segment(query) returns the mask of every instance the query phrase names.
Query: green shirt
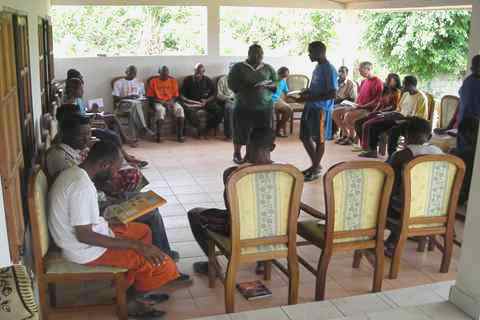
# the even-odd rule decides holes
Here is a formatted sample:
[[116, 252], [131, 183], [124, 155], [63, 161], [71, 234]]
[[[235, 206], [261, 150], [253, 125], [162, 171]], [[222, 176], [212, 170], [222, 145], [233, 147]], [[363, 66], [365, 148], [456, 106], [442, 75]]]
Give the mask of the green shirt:
[[269, 64], [261, 64], [255, 68], [246, 62], [236, 63], [232, 68], [228, 76], [228, 84], [230, 88], [235, 94], [235, 107], [238, 108], [254, 110], [264, 110], [268, 108], [273, 108], [272, 96], [273, 92], [270, 90], [263, 88], [255, 87], [256, 84], [265, 81], [277, 82], [277, 75], [274, 69]]

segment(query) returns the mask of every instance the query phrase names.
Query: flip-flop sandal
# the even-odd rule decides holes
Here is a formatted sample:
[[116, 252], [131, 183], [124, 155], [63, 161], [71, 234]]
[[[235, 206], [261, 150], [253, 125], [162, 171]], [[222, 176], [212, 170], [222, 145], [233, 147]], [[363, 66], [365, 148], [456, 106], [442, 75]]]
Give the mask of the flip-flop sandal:
[[137, 165], [138, 165], [139, 168], [146, 168], [144, 167], [148, 166], [149, 163], [146, 161], [139, 161]]
[[128, 314], [129, 317], [132, 317], [136, 319], [156, 319], [164, 317], [166, 314], [166, 312], [165, 311], [155, 310], [148, 310], [146, 311], [141, 311], [129, 313]]
[[170, 296], [167, 294], [160, 293], [156, 294], [151, 293], [153, 294], [145, 294], [142, 296], [135, 299], [137, 302], [142, 303], [148, 305], [165, 302], [165, 301], [169, 300]]

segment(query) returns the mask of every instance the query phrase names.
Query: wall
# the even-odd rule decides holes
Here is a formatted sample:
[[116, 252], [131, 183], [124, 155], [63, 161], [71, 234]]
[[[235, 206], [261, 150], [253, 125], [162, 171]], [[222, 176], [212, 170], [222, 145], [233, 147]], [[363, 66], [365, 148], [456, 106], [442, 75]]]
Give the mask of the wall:
[[[55, 70], [57, 79], [65, 78], [66, 72], [69, 68], [74, 68], [79, 70], [83, 75], [85, 79], [85, 99], [100, 98], [104, 99], [106, 110], [111, 110], [112, 102], [111, 91], [111, 79], [116, 76], [123, 75], [125, 68], [132, 64], [138, 67], [138, 78], [145, 80], [151, 75], [155, 74], [161, 65], [167, 65], [170, 69], [171, 76], [179, 77], [183, 77], [192, 73], [195, 63], [203, 63], [206, 67], [206, 74], [212, 77], [226, 73], [230, 62], [241, 61], [246, 57], [219, 57], [209, 56], [187, 57], [172, 57], [154, 56], [152, 57], [106, 57], [55, 59]], [[290, 68], [291, 73], [301, 73], [306, 74], [310, 77], [314, 64], [310, 62], [309, 57], [307, 55], [300, 57], [272, 58], [266, 57], [265, 62], [271, 64], [275, 69], [285, 65]], [[332, 63], [337, 67], [339, 62], [332, 58]]]

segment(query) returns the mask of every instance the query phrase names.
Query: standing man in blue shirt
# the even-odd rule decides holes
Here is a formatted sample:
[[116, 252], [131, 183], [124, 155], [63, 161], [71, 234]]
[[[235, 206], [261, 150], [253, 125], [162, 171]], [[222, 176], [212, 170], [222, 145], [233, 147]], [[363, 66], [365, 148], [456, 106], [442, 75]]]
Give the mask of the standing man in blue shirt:
[[[480, 55], [477, 55], [472, 58], [471, 67], [471, 75], [465, 79], [459, 91], [460, 103], [457, 124], [459, 124], [466, 118], [471, 118], [480, 119]], [[457, 137], [457, 149], [463, 150], [466, 144], [464, 134], [459, 130]]]
[[300, 138], [309, 157], [313, 165], [303, 172], [305, 177], [306, 182], [317, 180], [320, 176], [321, 171], [321, 167], [320, 163], [325, 151], [325, 137], [324, 133], [325, 119], [325, 113], [333, 108], [335, 98], [338, 87], [337, 79], [338, 77], [336, 69], [326, 58], [326, 46], [320, 41], [316, 41], [309, 44], [308, 50], [310, 60], [317, 63], [312, 75], [310, 86], [307, 90], [303, 91], [297, 101], [306, 103], [302, 114], [300, 132]]

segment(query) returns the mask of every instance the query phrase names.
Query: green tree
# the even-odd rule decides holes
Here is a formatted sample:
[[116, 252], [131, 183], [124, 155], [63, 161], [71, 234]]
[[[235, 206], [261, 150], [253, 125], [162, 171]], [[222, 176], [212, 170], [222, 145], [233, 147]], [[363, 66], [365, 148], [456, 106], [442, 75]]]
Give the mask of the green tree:
[[363, 41], [365, 48], [371, 50], [388, 69], [401, 74], [415, 74], [423, 80], [430, 80], [436, 76], [446, 74], [460, 76], [465, 70], [467, 62], [470, 21], [470, 12], [466, 10], [440, 10], [438, 11], [421, 11], [388, 13], [378, 12], [365, 12], [360, 16], [367, 26]]
[[336, 35], [335, 30], [335, 24], [339, 18], [337, 12], [330, 12], [319, 10], [298, 9], [256, 8], [253, 10], [249, 8], [228, 7], [222, 8], [221, 23], [222, 54], [244, 54], [239, 47], [244, 47], [255, 42], [263, 46], [266, 52], [275, 55], [288, 55], [295, 56], [304, 54], [310, 41], [319, 40], [323, 41], [328, 44]]

